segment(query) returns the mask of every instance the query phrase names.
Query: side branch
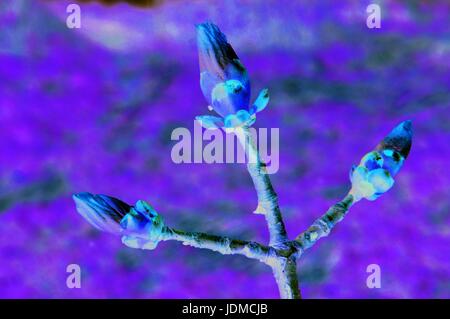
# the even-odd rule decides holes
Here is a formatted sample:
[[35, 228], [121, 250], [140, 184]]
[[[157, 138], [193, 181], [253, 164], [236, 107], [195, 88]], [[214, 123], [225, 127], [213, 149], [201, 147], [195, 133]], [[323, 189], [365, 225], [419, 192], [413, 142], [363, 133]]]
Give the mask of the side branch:
[[270, 245], [276, 247], [283, 247], [287, 240], [287, 235], [278, 202], [278, 197], [273, 187], [266, 169], [266, 165], [261, 159], [257, 148], [248, 128], [237, 128], [235, 132], [239, 140], [247, 155], [248, 159], [247, 169], [253, 181], [258, 197], [258, 205], [257, 212], [264, 214], [266, 219], [270, 235]]
[[228, 237], [196, 232], [187, 232], [171, 228], [165, 225], [163, 220], [159, 214], [146, 202], [141, 200], [137, 201], [135, 205], [131, 206], [119, 199], [104, 195], [96, 195], [88, 193], [81, 193], [72, 195], [79, 213], [84, 217], [94, 226], [99, 229], [122, 237], [122, 243], [131, 248], [151, 250], [155, 249], [160, 241], [174, 240], [179, 241], [186, 245], [192, 246], [198, 248], [209, 249], [225, 255], [234, 254], [244, 255], [249, 258], [258, 260], [271, 266], [273, 259], [278, 257], [279, 251], [272, 247], [262, 245], [256, 242], [233, 239]]
[[207, 249], [218, 252], [225, 255], [237, 254], [245, 256], [252, 259], [256, 259], [267, 264], [271, 260], [276, 257], [276, 251], [274, 248], [265, 246], [255, 242], [232, 239], [227, 237], [197, 232], [187, 232], [166, 227], [163, 230], [161, 240], [165, 241], [170, 240], [174, 240], [182, 242], [183, 244], [198, 248]]
[[300, 252], [298, 255], [300, 256], [303, 251], [313, 246], [319, 239], [328, 235], [338, 222], [342, 220], [347, 213], [350, 207], [355, 203], [353, 196], [354, 195], [348, 194], [343, 200], [330, 207], [326, 213], [322, 216], [313, 222], [313, 224], [304, 232], [299, 235], [294, 241]]

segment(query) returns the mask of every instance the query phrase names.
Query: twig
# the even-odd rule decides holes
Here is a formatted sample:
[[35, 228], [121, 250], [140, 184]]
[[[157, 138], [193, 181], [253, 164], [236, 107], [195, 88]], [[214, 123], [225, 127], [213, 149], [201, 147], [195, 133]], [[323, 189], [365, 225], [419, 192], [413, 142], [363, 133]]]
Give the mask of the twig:
[[273, 187], [266, 169], [266, 165], [261, 159], [252, 136], [247, 127], [235, 128], [235, 133], [246, 153], [248, 158], [247, 169], [253, 181], [258, 198], [258, 206], [257, 210], [265, 215], [270, 236], [270, 245], [276, 247], [284, 248], [286, 242], [288, 241], [285, 226], [282, 217], [278, 202], [278, 197]]
[[326, 213], [316, 220], [313, 223], [307, 230], [299, 235], [295, 240], [295, 244], [299, 250], [300, 253], [298, 255], [300, 256], [303, 251], [313, 246], [319, 239], [328, 235], [338, 222], [342, 220], [348, 211], [351, 206], [355, 203], [353, 196], [354, 195], [348, 194], [343, 200], [330, 207]]
[[270, 264], [272, 259], [276, 257], [277, 252], [274, 248], [262, 245], [256, 242], [233, 239], [227, 237], [203, 233], [197, 232], [187, 232], [166, 227], [165, 227], [162, 232], [161, 240], [165, 241], [170, 240], [174, 240], [182, 242], [183, 244], [198, 248], [207, 249], [226, 255], [236, 254], [243, 255], [251, 259], [256, 259], [266, 264]]
[[131, 248], [152, 249], [156, 248], [159, 241], [175, 240], [194, 247], [208, 249], [219, 252], [225, 255], [238, 254], [261, 261], [271, 267], [282, 298], [289, 299], [300, 298], [296, 262], [303, 252], [314, 245], [319, 239], [328, 235], [337, 223], [341, 221], [354, 203], [363, 198], [374, 200], [390, 189], [394, 183], [394, 178], [410, 151], [412, 140], [412, 130], [411, 121], [404, 121], [392, 130], [373, 151], [366, 154], [358, 165], [353, 167], [350, 176], [352, 187], [350, 192], [344, 199], [333, 206], [293, 241], [289, 241], [278, 202], [278, 198], [270, 180], [266, 165], [261, 158], [249, 129], [256, 119], [255, 114], [265, 108], [269, 100], [268, 90], [264, 89], [252, 105], [249, 105], [250, 93], [250, 83], [247, 72], [226, 37], [216, 25], [208, 22], [197, 25], [197, 36], [200, 70], [200, 86], [206, 99], [218, 116], [205, 115], [197, 117], [204, 128], [221, 128], [235, 133], [247, 156], [247, 168], [257, 193], [258, 203], [255, 213], [260, 213], [265, 216], [270, 236], [269, 247], [255, 242], [244, 241], [203, 233], [179, 231], [165, 226], [163, 219], [148, 203], [140, 200], [133, 206], [113, 197], [83, 193], [73, 195], [79, 213], [98, 229], [122, 236], [122, 242]]
[[[133, 248], [154, 249], [159, 241], [175, 240], [194, 247], [213, 250], [225, 255], [238, 254], [265, 263], [271, 267], [278, 286], [281, 298], [294, 299], [301, 297], [298, 282], [296, 262], [305, 250], [313, 246], [319, 239], [328, 235], [331, 231], [346, 215], [350, 207], [363, 198], [374, 200], [393, 186], [392, 175], [396, 174], [410, 152], [412, 135], [411, 122], [405, 121], [396, 127], [377, 147], [377, 151], [366, 154], [358, 167], [353, 168], [351, 174], [352, 188], [345, 198], [331, 207], [304, 232], [299, 235], [292, 242], [288, 239], [278, 203], [278, 199], [266, 170], [266, 165], [261, 159], [248, 127], [241, 127], [233, 129], [248, 157], [247, 167], [258, 195], [258, 212], [265, 215], [270, 235], [270, 244], [266, 246], [258, 243], [203, 233], [181, 231], [164, 226], [163, 218], [147, 203], [139, 200], [134, 207], [118, 199], [104, 195], [94, 195], [86, 192], [73, 195], [79, 213], [98, 229], [115, 234], [124, 235], [121, 242]], [[386, 163], [382, 161], [384, 155]]]
[[286, 252], [286, 256], [280, 256], [272, 261], [271, 265], [279, 290], [281, 298], [290, 299], [299, 299], [301, 296], [298, 284], [298, 279], [295, 255], [296, 251], [290, 244], [282, 217], [278, 202], [278, 197], [273, 187], [266, 169], [266, 165], [261, 158], [249, 129], [246, 127], [241, 127], [234, 130], [236, 135], [247, 155], [247, 169], [253, 181], [258, 198], [258, 203], [257, 212], [262, 212], [265, 216], [270, 236], [270, 246], [276, 248], [278, 253]]

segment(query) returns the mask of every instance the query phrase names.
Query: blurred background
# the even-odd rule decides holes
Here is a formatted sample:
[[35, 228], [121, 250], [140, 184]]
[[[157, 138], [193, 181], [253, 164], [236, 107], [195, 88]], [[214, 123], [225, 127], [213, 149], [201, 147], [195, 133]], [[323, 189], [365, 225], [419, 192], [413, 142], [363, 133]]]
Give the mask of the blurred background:
[[[137, 199], [149, 200], [170, 226], [186, 230], [210, 232], [267, 243], [268, 235], [264, 218], [253, 214], [257, 197], [244, 165], [174, 164], [170, 159], [172, 130], [177, 127], [192, 128], [194, 116], [208, 113], [200, 88], [194, 24], [209, 20], [221, 26], [251, 76], [253, 93], [268, 86], [272, 98], [267, 109], [258, 116], [256, 127], [280, 127], [280, 169], [271, 178], [279, 196], [288, 232], [294, 238], [349, 190], [348, 170], [399, 122], [412, 118], [414, 129], [413, 147], [393, 189], [374, 202], [360, 201], [330, 235], [304, 254], [298, 266], [303, 298], [450, 298], [450, 175], [448, 171], [450, 151], [450, 3], [446, 1], [373, 1], [381, 6], [381, 29], [366, 28], [366, 8], [372, 1], [165, 1], [45, 1], [17, 0], [0, 2], [0, 298], [278, 298], [278, 291], [269, 267], [240, 256], [228, 256], [183, 246], [176, 242], [163, 242], [153, 251], [139, 251], [122, 246], [119, 238], [95, 230], [76, 211], [70, 194], [83, 191], [112, 195], [133, 204]], [[66, 288], [66, 266], [79, 263], [82, 273], [82, 289]], [[66, 8], [71, 2], [81, 5], [81, 29], [68, 29]], [[375, 263], [381, 267], [381, 289], [368, 289], [366, 267]]]

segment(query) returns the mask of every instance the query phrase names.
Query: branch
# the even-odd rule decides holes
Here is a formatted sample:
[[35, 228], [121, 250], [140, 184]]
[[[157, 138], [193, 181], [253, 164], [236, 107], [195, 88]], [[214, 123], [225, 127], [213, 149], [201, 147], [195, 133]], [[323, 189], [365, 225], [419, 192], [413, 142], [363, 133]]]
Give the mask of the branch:
[[394, 178], [402, 166], [410, 151], [412, 142], [412, 125], [411, 121], [404, 121], [395, 127], [378, 145], [375, 150], [364, 155], [359, 164], [354, 166], [351, 171], [350, 176], [352, 187], [349, 193], [344, 199], [328, 209], [326, 213], [312, 224], [306, 231], [302, 233], [295, 239], [294, 244], [299, 251], [298, 256], [305, 250], [313, 246], [319, 239], [328, 235], [338, 222], [343, 219], [352, 205], [363, 198], [373, 201], [393, 187], [394, 182]]
[[328, 236], [331, 231], [335, 226], [338, 223], [344, 218], [348, 211], [351, 206], [355, 203], [353, 196], [354, 195], [348, 194], [343, 200], [330, 207], [326, 213], [316, 220], [313, 223], [306, 231], [297, 236], [294, 242], [299, 250], [299, 256], [307, 249], [313, 246], [320, 238]]
[[163, 241], [174, 240], [182, 242], [183, 244], [198, 248], [207, 249], [218, 252], [224, 255], [235, 255], [233, 254], [243, 255], [251, 259], [256, 259], [267, 264], [272, 258], [276, 256], [276, 252], [272, 247], [268, 247], [255, 242], [232, 239], [227, 237], [197, 232], [187, 232], [166, 227], [163, 230], [161, 240]]
[[247, 167], [249, 173], [253, 181], [258, 198], [258, 205], [256, 213], [263, 213], [265, 216], [270, 236], [270, 246], [275, 248], [278, 255], [282, 255], [287, 251], [287, 256], [280, 256], [280, 258], [270, 259], [269, 264], [271, 267], [278, 286], [281, 298], [286, 299], [299, 299], [301, 296], [299, 288], [295, 257], [297, 252], [296, 248], [288, 241], [287, 234], [278, 203], [278, 197], [272, 185], [266, 168], [266, 164], [262, 161], [252, 136], [247, 126], [234, 129], [234, 131], [246, 153], [248, 162]]
[[256, 212], [263, 213], [265, 216], [270, 235], [270, 245], [276, 247], [283, 247], [287, 240], [287, 235], [278, 202], [278, 197], [273, 187], [266, 169], [266, 165], [261, 159], [254, 141], [247, 127], [241, 127], [234, 130], [234, 131], [246, 153], [248, 158], [247, 169], [253, 181], [258, 198], [258, 207]]
[[96, 195], [85, 192], [72, 195], [78, 211], [85, 219], [98, 229], [122, 237], [122, 243], [129, 247], [134, 248], [150, 250], [155, 249], [160, 241], [176, 240], [184, 244], [198, 248], [209, 249], [225, 255], [234, 254], [243, 255], [252, 259], [256, 259], [269, 265], [273, 264], [272, 260], [278, 256], [279, 252], [275, 249], [255, 242], [233, 239], [228, 237], [196, 232], [187, 232], [175, 229], [165, 226], [163, 219], [147, 202], [140, 200], [133, 206], [130, 205], [116, 198], [105, 195]]

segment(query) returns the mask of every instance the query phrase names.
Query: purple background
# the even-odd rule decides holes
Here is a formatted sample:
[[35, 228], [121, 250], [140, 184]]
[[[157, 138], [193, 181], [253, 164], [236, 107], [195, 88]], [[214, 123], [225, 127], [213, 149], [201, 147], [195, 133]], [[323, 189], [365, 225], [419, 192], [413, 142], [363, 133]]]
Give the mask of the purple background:
[[[450, 6], [448, 1], [382, 1], [382, 29], [368, 29], [365, 22], [367, 1], [192, 1], [170, 1], [154, 7], [138, 8], [125, 4], [106, 6], [96, 3], [82, 4], [82, 29], [67, 29], [65, 22], [67, 1], [1, 1], [0, 12], [0, 297], [5, 298], [278, 298], [277, 288], [269, 267], [240, 256], [226, 256], [169, 242], [161, 243], [155, 251], [139, 251], [122, 246], [119, 238], [94, 230], [76, 211], [70, 194], [82, 191], [108, 194], [133, 203], [140, 198], [150, 201], [169, 225], [185, 230], [206, 231], [265, 243], [269, 239], [263, 217], [251, 213], [256, 203], [255, 191], [243, 165], [173, 164], [170, 157], [172, 129], [179, 126], [192, 129], [194, 116], [208, 113], [200, 89], [194, 24], [210, 19], [222, 28], [250, 73], [254, 93], [268, 86], [272, 99], [266, 110], [258, 115], [256, 127], [280, 127], [280, 171], [271, 177], [279, 196], [288, 232], [293, 238], [345, 194], [349, 187], [348, 171], [400, 121], [412, 118], [414, 127], [413, 148], [391, 191], [374, 202], [360, 201], [334, 230], [303, 256], [298, 269], [304, 298], [450, 298], [450, 177], [449, 171], [450, 106]], [[77, 262], [82, 268], [82, 289], [66, 288], [66, 265]], [[366, 266], [375, 262], [381, 266], [382, 289], [366, 288]]]

